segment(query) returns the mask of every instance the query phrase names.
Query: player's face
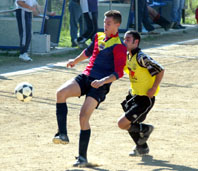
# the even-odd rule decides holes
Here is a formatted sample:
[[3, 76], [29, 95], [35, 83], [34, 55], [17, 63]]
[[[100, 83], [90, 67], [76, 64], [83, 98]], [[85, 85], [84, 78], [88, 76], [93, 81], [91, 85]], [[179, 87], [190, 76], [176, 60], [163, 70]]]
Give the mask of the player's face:
[[120, 25], [120, 23], [115, 23], [113, 19], [113, 17], [105, 17], [104, 20], [104, 32], [108, 38], [109, 37], [110, 37], [111, 34], [115, 35], [118, 31], [118, 29]]
[[137, 40], [134, 40], [133, 36], [130, 34], [125, 34], [124, 38], [124, 42], [127, 47], [127, 50], [130, 51], [138, 47]]

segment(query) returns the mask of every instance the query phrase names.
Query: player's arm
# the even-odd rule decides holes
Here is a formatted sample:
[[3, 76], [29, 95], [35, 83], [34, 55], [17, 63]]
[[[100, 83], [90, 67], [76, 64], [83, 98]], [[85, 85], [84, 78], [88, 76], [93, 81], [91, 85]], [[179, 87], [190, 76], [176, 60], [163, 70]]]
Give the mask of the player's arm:
[[[95, 38], [94, 38], [90, 45], [83, 51], [82, 50], [81, 54], [74, 59], [70, 59], [67, 64], [66, 66], [69, 67], [73, 67], [78, 63], [86, 59], [92, 55], [94, 49], [95, 43]], [[97, 36], [97, 35], [98, 34], [94, 35]]]
[[43, 13], [43, 11], [42, 7], [38, 4], [34, 5], [34, 6], [36, 9], [37, 10], [33, 11], [34, 16], [38, 16]]
[[36, 11], [35, 7], [32, 7], [25, 3], [25, 1], [17, 1], [17, 4], [23, 8], [26, 8], [32, 11]]
[[[34, 7], [37, 9], [32, 13], [36, 16], [40, 16], [39, 15], [44, 13], [44, 11], [43, 7], [42, 7], [37, 3]], [[57, 14], [54, 12], [48, 12], [47, 10], [46, 14], [50, 16], [54, 16]]]
[[105, 84], [111, 83], [116, 80], [117, 80], [116, 76], [113, 74], [110, 75], [99, 80], [94, 80], [91, 84], [92, 87], [97, 88], [98, 88], [104, 85]]
[[66, 67], [71, 67], [72, 68], [73, 67], [80, 62], [88, 58], [85, 53], [85, 51], [82, 51], [81, 54], [74, 59], [71, 59], [67, 62]]
[[156, 78], [152, 88], [148, 90], [147, 95], [148, 97], [152, 98], [154, 95], [157, 89], [157, 88], [159, 85], [163, 77], [164, 73], [164, 68], [162, 71], [161, 69], [161, 73], [160, 71], [156, 76]]
[[151, 89], [148, 90], [147, 95], [148, 97], [152, 98], [154, 95], [163, 77], [164, 73], [164, 68], [156, 61], [142, 53], [141, 53], [139, 54], [138, 55], [138, 62], [140, 65], [141, 66], [147, 68], [149, 72], [151, 75], [152, 76], [156, 76], [155, 82], [154, 83]]
[[122, 45], [124, 44], [120, 44], [116, 46], [115, 46], [113, 50], [114, 58], [114, 66], [115, 70], [114, 68], [115, 72], [113, 74], [115, 75], [117, 79], [121, 78], [124, 74], [124, 70], [126, 70], [127, 72], [128, 69], [126, 65], [127, 54], [127, 50], [126, 46]]
[[110, 75], [99, 80], [94, 80], [91, 84], [91, 86], [95, 88], [99, 88], [99, 87], [104, 85], [105, 84], [111, 83], [116, 80], [122, 77], [124, 73], [123, 72], [126, 62], [126, 58], [127, 50], [125, 46], [121, 44], [114, 47], [113, 53], [114, 55], [114, 64], [115, 72], [114, 72]]

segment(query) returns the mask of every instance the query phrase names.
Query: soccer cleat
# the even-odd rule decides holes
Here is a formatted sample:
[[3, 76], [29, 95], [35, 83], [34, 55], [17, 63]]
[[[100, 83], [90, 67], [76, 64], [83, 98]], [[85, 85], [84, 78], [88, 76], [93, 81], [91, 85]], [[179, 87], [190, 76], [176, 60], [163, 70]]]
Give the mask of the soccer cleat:
[[84, 167], [88, 166], [88, 162], [87, 159], [81, 156], [75, 158], [78, 159], [76, 161], [73, 165], [73, 167]]
[[84, 44], [87, 40], [87, 38], [81, 37], [80, 36], [77, 40], [77, 43], [80, 44]]
[[54, 137], [52, 141], [53, 141], [54, 144], [68, 144], [69, 143], [69, 139], [67, 135], [65, 134], [61, 134], [57, 133]]
[[77, 47], [78, 45], [77, 39], [73, 39], [75, 40], [72, 40], [72, 47]]
[[186, 27], [181, 25], [180, 23], [179, 25], [180, 29], [185, 29]]
[[132, 150], [133, 151], [129, 153], [129, 156], [143, 156], [149, 153], [149, 147], [144, 148], [142, 147], [134, 146], [136, 147]]
[[78, 45], [74, 42], [73, 41], [71, 47], [77, 47]]
[[153, 130], [154, 130], [154, 127], [151, 125], [147, 125], [147, 127], [148, 127], [146, 131], [142, 130], [144, 131], [140, 132], [140, 137], [137, 142], [139, 146], [140, 145], [141, 145], [145, 144]]
[[26, 62], [31, 61], [33, 60], [27, 55], [29, 54], [25, 53], [24, 54], [20, 54], [19, 59], [20, 59]]

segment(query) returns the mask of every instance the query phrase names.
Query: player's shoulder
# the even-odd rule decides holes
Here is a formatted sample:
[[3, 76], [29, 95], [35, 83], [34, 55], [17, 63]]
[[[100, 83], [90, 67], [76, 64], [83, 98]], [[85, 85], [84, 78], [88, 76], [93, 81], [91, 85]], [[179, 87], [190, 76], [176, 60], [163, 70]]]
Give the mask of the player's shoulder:
[[105, 36], [105, 33], [103, 32], [97, 32], [96, 35], [99, 36]]
[[137, 59], [140, 60], [150, 59], [150, 56], [145, 53], [141, 50], [140, 49], [137, 55]]
[[138, 52], [136, 57], [137, 61], [138, 62], [140, 66], [145, 67], [147, 66], [145, 64], [149, 61], [151, 60], [150, 56], [149, 56], [140, 50], [138, 51], [140, 52]]

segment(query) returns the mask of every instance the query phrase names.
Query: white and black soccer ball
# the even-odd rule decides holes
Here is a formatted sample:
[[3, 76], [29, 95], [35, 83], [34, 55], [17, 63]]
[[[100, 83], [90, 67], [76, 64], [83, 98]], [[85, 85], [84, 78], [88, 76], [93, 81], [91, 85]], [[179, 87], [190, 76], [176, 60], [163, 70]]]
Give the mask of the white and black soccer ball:
[[27, 102], [31, 100], [33, 96], [33, 87], [30, 83], [26, 82], [21, 82], [23, 83], [18, 84], [15, 89], [15, 94], [18, 100], [22, 101], [23, 102]]

